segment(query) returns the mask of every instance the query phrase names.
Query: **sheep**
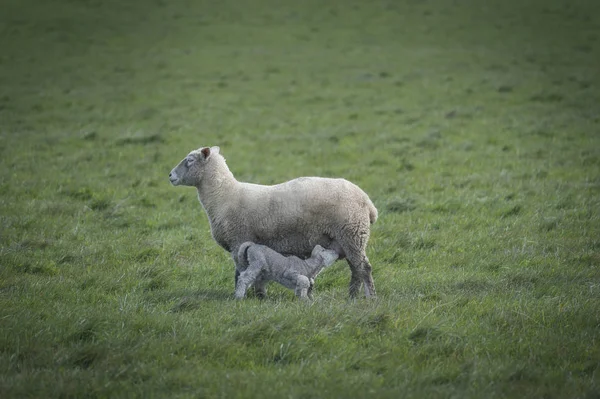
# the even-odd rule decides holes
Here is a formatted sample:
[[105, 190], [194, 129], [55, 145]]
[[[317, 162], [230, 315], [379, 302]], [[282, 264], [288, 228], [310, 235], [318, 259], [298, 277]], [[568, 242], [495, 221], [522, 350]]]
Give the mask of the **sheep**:
[[[302, 177], [272, 186], [238, 182], [229, 169], [217, 146], [200, 148], [189, 153], [168, 175], [172, 186], [196, 186], [199, 200], [208, 217], [212, 236], [221, 247], [232, 254], [236, 267], [235, 282], [239, 276], [238, 248], [245, 242], [249, 241], [266, 246], [281, 254], [308, 258], [316, 244], [336, 251], [340, 257], [346, 259], [351, 271], [349, 294], [352, 299], [356, 297], [362, 284], [366, 297], [376, 297], [372, 268], [366, 253], [366, 248], [370, 233], [370, 225], [377, 220], [378, 212], [367, 194], [354, 184], [342, 178]], [[255, 291], [259, 297], [266, 295], [264, 284], [255, 282]]]
[[238, 249], [238, 258], [240, 273], [236, 286], [235, 296], [238, 300], [244, 298], [248, 287], [258, 281], [259, 285], [263, 286], [269, 281], [275, 281], [290, 289], [294, 289], [296, 296], [300, 299], [312, 298], [311, 288], [317, 275], [326, 267], [331, 265], [338, 259], [339, 255], [336, 251], [325, 249], [318, 244], [314, 248], [309, 259], [303, 260], [295, 256], [286, 257], [268, 247], [250, 242], [245, 242]]

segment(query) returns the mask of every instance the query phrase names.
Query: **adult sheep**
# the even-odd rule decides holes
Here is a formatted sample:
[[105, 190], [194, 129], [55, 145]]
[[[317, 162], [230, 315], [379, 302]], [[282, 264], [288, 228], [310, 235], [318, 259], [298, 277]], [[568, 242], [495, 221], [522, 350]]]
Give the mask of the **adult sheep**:
[[[218, 244], [231, 254], [236, 264], [236, 284], [239, 274], [237, 254], [239, 246], [247, 241], [265, 245], [282, 254], [308, 258], [316, 245], [337, 251], [341, 258], [345, 257], [351, 270], [349, 293], [351, 297], [356, 297], [362, 283], [366, 297], [375, 297], [372, 268], [365, 252], [370, 233], [370, 225], [376, 221], [378, 213], [367, 194], [354, 184], [344, 179], [313, 177], [302, 177], [280, 184], [269, 186], [238, 182], [230, 171], [223, 156], [219, 152], [219, 147], [203, 147], [188, 154], [168, 175], [172, 185], [193, 186], [197, 188], [199, 200], [208, 216], [212, 235]], [[254, 285], [257, 296], [265, 296], [265, 287]]]

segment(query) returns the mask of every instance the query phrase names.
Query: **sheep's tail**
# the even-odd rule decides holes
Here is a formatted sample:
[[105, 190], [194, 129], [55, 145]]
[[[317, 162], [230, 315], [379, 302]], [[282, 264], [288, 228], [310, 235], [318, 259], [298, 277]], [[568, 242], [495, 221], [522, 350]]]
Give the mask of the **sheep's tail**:
[[376, 208], [370, 199], [367, 196], [367, 205], [369, 212], [369, 214], [370, 224], [374, 224], [376, 221], [378, 217], [378, 212]]
[[238, 252], [238, 263], [242, 268], [244, 271], [249, 265], [249, 264], [247, 252], [248, 250], [253, 244], [252, 242], [245, 242], [239, 247]]

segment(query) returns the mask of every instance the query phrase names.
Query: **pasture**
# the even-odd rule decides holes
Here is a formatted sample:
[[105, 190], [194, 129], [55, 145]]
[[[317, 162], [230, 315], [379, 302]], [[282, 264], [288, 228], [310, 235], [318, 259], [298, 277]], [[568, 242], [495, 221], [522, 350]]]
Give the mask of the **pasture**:
[[[0, 19], [0, 398], [93, 398], [169, 397], [174, 398], [600, 398], [600, 4], [585, 0], [399, 1], [150, 0], [144, 1], [3, 0]], [[167, 174], [191, 149], [218, 144], [237, 180], [270, 185], [300, 176], [344, 177], [364, 188], [380, 211], [368, 246], [378, 300], [348, 300], [349, 268], [340, 261], [319, 276], [312, 304], [298, 303], [292, 291], [271, 284], [267, 299], [233, 300], [233, 261], [211, 238], [208, 222], [192, 188], [170, 186]]]

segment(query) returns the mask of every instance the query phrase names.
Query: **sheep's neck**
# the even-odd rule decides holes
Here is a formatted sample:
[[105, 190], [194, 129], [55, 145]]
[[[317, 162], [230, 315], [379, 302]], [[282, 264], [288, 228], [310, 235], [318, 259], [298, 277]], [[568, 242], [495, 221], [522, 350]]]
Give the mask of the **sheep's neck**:
[[228, 199], [232, 197], [238, 183], [231, 173], [227, 176], [224, 176], [217, 179], [209, 179], [200, 186], [197, 187], [198, 195], [200, 201], [211, 222], [218, 216], [218, 210], [223, 208], [223, 204], [227, 203]]

